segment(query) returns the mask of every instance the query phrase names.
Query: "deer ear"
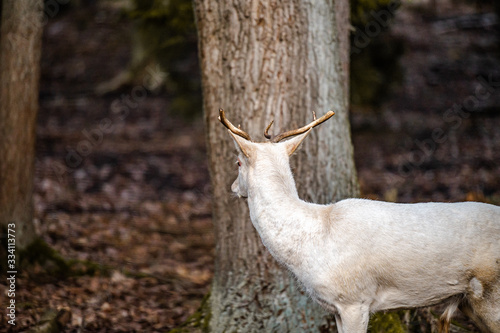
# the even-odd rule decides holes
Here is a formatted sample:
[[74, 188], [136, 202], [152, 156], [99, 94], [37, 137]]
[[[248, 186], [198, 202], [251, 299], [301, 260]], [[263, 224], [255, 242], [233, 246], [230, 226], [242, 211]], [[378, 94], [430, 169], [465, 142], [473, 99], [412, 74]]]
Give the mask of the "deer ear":
[[234, 142], [237, 149], [241, 152], [248, 158], [253, 150], [254, 150], [252, 146], [252, 142], [240, 136], [233, 133], [229, 130], [228, 131], [229, 133], [232, 137]]
[[295, 136], [291, 139], [283, 142], [286, 146], [286, 149], [289, 156], [293, 154], [310, 132], [311, 132], [312, 128], [301, 134]]

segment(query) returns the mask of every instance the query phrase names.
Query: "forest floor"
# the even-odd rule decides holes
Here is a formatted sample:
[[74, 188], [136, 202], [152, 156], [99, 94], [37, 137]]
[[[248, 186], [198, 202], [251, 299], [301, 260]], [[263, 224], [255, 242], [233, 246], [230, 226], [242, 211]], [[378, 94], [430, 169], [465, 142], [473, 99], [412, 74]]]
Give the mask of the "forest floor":
[[[202, 299], [209, 290], [213, 269], [215, 243], [211, 220], [211, 195], [201, 114], [191, 120], [169, 111], [169, 93], [149, 91], [147, 85], [128, 86], [102, 97], [94, 92], [96, 85], [109, 80], [125, 68], [129, 60], [132, 23], [107, 1], [88, 8], [70, 8], [55, 15], [45, 26], [40, 100], [41, 106], [38, 119], [35, 193], [36, 225], [38, 233], [64, 257], [94, 263], [103, 269], [94, 274], [82, 274], [64, 277], [44, 275], [42, 267], [33, 267], [19, 275], [16, 297], [18, 308], [16, 327], [8, 326], [4, 315], [0, 320], [0, 331], [22, 332], [36, 324], [48, 310], [65, 308], [71, 313], [65, 332], [164, 332], [184, 322], [200, 305]], [[363, 197], [403, 202], [476, 200], [500, 204], [500, 56], [492, 15], [474, 15], [478, 9], [465, 6], [449, 7], [444, 1], [436, 13], [427, 8], [406, 6], [399, 10], [389, 36], [402, 42], [404, 52], [393, 64], [401, 69], [401, 79], [393, 84], [385, 99], [377, 108], [353, 106], [351, 118], [355, 159]], [[0, 283], [0, 303], [5, 304], [6, 284]], [[151, 76], [165, 75], [157, 68], [151, 68]]]

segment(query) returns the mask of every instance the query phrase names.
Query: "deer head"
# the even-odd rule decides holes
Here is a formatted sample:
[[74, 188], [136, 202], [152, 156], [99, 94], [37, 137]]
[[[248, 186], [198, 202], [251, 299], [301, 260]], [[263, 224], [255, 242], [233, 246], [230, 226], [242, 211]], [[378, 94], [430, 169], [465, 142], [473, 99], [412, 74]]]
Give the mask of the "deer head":
[[[219, 109], [219, 119], [223, 125], [227, 127], [228, 131], [232, 138], [239, 153], [237, 161], [239, 169], [238, 177], [231, 186], [232, 191], [241, 197], [248, 197], [248, 186], [249, 178], [258, 164], [261, 169], [272, 168], [289, 168], [289, 156], [293, 154], [313, 128], [332, 117], [336, 113], [329, 111], [318, 120], [313, 110], [313, 121], [307, 125], [298, 129], [285, 132], [273, 137], [269, 134], [269, 130], [273, 123], [273, 121], [268, 125], [264, 132], [264, 136], [271, 141], [261, 143], [253, 142], [248, 134], [238, 127], [235, 127], [225, 116], [223, 109]], [[291, 139], [284, 141], [281, 140], [291, 137]]]

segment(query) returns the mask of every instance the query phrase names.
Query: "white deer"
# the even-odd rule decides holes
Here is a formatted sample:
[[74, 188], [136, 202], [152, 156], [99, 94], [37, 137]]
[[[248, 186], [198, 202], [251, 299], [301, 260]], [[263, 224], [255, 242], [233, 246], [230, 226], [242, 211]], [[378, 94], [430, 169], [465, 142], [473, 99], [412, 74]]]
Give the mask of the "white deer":
[[[276, 260], [288, 268], [298, 279], [313, 299], [335, 315], [338, 331], [342, 333], [366, 333], [370, 313], [385, 310], [421, 307], [443, 303], [447, 305], [440, 321], [440, 332], [448, 332], [451, 316], [458, 307], [474, 321], [482, 331], [500, 333], [500, 207], [479, 202], [399, 204], [360, 199], [348, 199], [327, 205], [308, 203], [299, 198], [289, 163], [289, 157], [314, 127], [333, 116], [332, 111], [302, 128], [280, 134], [268, 142], [260, 143], [252, 142], [249, 135], [229, 122], [221, 108], [219, 119], [229, 130], [238, 151], [239, 174], [231, 188], [239, 197], [247, 197], [251, 220], [265, 246]], [[272, 121], [264, 133], [269, 138], [268, 131]]]

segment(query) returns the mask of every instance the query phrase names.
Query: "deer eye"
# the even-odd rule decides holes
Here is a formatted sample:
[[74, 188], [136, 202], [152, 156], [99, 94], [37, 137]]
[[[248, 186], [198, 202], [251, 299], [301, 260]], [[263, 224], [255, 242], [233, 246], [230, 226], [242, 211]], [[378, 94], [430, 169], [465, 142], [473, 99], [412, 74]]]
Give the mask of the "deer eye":
[[239, 166], [237, 167], [241, 167], [241, 162], [238, 158], [236, 162], [236, 164]]

